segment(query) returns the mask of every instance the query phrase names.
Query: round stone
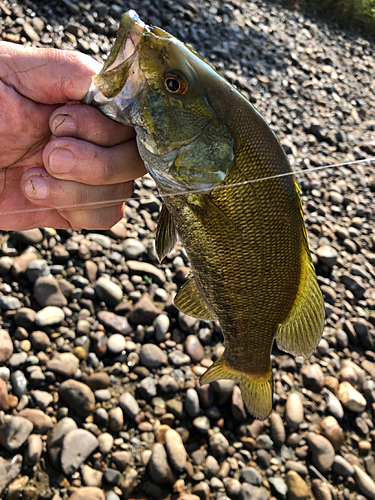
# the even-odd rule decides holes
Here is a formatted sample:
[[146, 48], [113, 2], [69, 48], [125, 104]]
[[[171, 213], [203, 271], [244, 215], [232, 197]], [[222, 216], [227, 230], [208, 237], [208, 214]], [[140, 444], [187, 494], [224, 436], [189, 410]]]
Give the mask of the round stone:
[[108, 338], [107, 345], [107, 350], [113, 354], [118, 354], [125, 350], [126, 345], [126, 341], [124, 336], [120, 334], [113, 334]]
[[61, 323], [65, 318], [64, 312], [61, 308], [53, 306], [48, 306], [37, 312], [35, 319], [35, 325], [41, 328], [55, 325]]
[[97, 281], [95, 285], [95, 291], [97, 295], [100, 299], [104, 301], [111, 306], [115, 306], [120, 303], [123, 298], [123, 293], [121, 287], [115, 283], [101, 276]]
[[335, 451], [333, 446], [329, 440], [323, 436], [318, 434], [313, 433], [309, 433], [307, 437], [308, 441], [309, 448], [312, 454], [312, 461], [319, 471], [323, 473], [327, 472], [331, 467], [333, 463], [335, 456]]
[[167, 363], [167, 355], [159, 347], [154, 344], [144, 344], [141, 349], [140, 354], [140, 363], [148, 368], [157, 368], [162, 365]]
[[84, 429], [77, 429], [69, 432], [65, 435], [62, 442], [61, 457], [61, 468], [64, 473], [69, 476], [78, 470], [79, 468], [85, 461], [96, 449], [99, 445], [98, 439], [90, 432]]
[[304, 419], [304, 410], [302, 400], [298, 393], [294, 392], [289, 395], [286, 402], [285, 413], [285, 419], [288, 426], [290, 430], [295, 430], [299, 428], [299, 426], [303, 423]]
[[60, 395], [67, 405], [71, 408], [80, 416], [84, 418], [94, 411], [95, 405], [95, 397], [92, 391], [87, 385], [73, 379], [69, 379], [62, 383], [59, 390]]

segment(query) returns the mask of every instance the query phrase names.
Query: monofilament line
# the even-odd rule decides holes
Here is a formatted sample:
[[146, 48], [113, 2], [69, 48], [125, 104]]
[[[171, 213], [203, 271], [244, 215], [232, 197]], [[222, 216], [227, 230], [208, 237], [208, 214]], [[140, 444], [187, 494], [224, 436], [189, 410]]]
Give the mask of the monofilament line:
[[[248, 184], [286, 177], [294, 175], [297, 176], [308, 173], [336, 168], [372, 162], [375, 162], [375, 157], [364, 159], [328, 165], [315, 167], [307, 169], [268, 176], [225, 185], [219, 185], [209, 189], [203, 188], [192, 190], [181, 190], [173, 193], [163, 194], [163, 198], [168, 197], [181, 195], [202, 193], [220, 189], [226, 189]], [[4, 212], [0, 212], [0, 215], [10, 215], [30, 213], [34, 213], [39, 211], [60, 210], [67, 210], [78, 209], [81, 207], [96, 207], [108, 203], [117, 204], [128, 200], [121, 199], [105, 200], [80, 204], [70, 205], [55, 207], [41, 207], [35, 206], [35, 208], [24, 210], [15, 210]], [[141, 196], [132, 196], [131, 199], [136, 200], [143, 199], [149, 197], [162, 197], [158, 194], [148, 193]]]

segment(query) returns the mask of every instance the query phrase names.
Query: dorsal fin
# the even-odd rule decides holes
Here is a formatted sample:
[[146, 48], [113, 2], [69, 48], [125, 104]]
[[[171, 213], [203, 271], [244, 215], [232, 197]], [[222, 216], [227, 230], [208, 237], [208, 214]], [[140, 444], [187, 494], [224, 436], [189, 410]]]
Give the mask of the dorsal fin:
[[159, 216], [156, 232], [155, 242], [156, 252], [158, 256], [160, 263], [168, 253], [174, 248], [177, 238], [175, 227], [173, 220], [168, 210], [164, 204]]
[[194, 276], [192, 276], [184, 283], [175, 297], [174, 300], [175, 305], [184, 313], [197, 318], [207, 320], [216, 320], [214, 313], [209, 308], [205, 300], [198, 289]]

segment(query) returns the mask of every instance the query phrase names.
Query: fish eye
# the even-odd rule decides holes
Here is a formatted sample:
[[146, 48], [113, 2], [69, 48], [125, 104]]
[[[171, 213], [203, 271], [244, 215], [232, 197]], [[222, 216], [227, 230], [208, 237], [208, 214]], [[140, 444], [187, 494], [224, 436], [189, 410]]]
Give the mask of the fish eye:
[[163, 78], [163, 82], [164, 86], [168, 92], [178, 95], [182, 95], [186, 93], [188, 86], [186, 81], [179, 75], [169, 72], [165, 74]]

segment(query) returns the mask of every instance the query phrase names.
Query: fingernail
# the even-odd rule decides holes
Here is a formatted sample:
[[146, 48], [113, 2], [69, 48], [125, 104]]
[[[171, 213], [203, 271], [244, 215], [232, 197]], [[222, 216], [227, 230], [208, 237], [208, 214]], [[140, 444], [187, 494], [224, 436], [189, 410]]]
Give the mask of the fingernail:
[[25, 190], [26, 194], [29, 198], [38, 200], [42, 200], [46, 198], [48, 193], [48, 186], [45, 180], [40, 176], [32, 176], [26, 180], [25, 185]]
[[51, 129], [52, 133], [58, 136], [71, 136], [75, 133], [76, 125], [75, 120], [71, 116], [57, 115], [53, 120], [51, 125]]
[[63, 174], [68, 173], [72, 170], [74, 163], [75, 158], [73, 154], [69, 150], [63, 149], [56, 149], [51, 152], [49, 158], [49, 162], [50, 170], [55, 173], [59, 174]]

